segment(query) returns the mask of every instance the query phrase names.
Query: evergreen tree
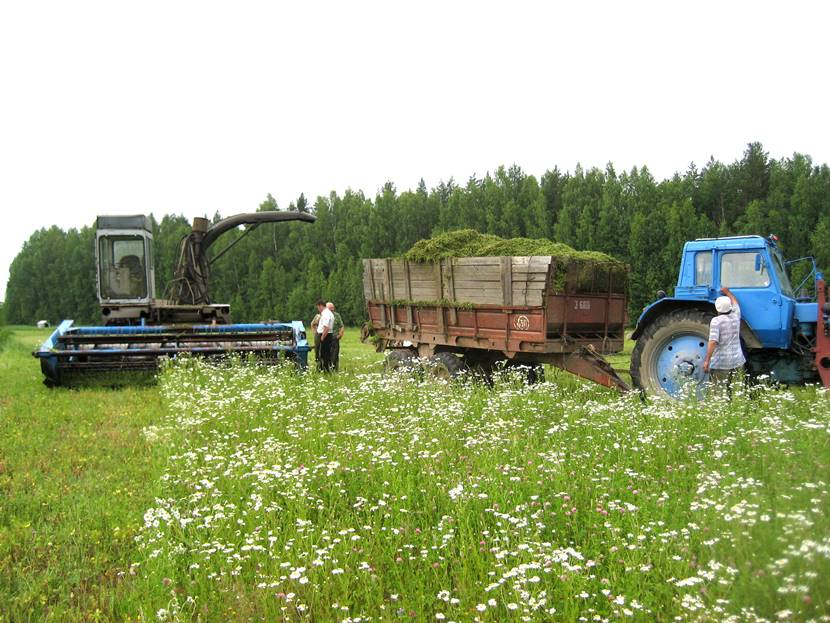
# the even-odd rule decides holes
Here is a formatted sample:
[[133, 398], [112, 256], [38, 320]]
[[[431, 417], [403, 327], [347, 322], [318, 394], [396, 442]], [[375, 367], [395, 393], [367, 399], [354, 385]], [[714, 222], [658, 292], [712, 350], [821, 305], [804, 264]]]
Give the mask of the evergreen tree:
[[[632, 321], [659, 288], [672, 292], [683, 242], [699, 236], [777, 233], [789, 258], [814, 255], [823, 269], [830, 270], [830, 169], [801, 154], [772, 160], [759, 143], [750, 143], [739, 160], [727, 165], [712, 159], [700, 170], [693, 164], [658, 184], [645, 166], [618, 174], [610, 163], [605, 169], [576, 167], [572, 174], [553, 168], [537, 179], [514, 164], [479, 177], [474, 175], [461, 187], [451, 179], [430, 189], [422, 179], [414, 190], [398, 191], [390, 181], [372, 199], [352, 190], [317, 198], [311, 206], [302, 194], [288, 208], [317, 215], [316, 224], [291, 223], [258, 227], [211, 267], [211, 298], [232, 304], [234, 320], [311, 318], [317, 297], [335, 301], [347, 323], [360, 324], [366, 315], [362, 289], [362, 258], [400, 255], [416, 241], [441, 231], [468, 228], [504, 236], [549, 237], [578, 248], [607, 252], [632, 265], [630, 297]], [[38, 230], [26, 241], [11, 265], [4, 312], [9, 323], [31, 323], [39, 319], [99, 322], [100, 314], [95, 291], [95, 228], [87, 226], [67, 231], [55, 227]], [[185, 216], [172, 214], [153, 221], [157, 295], [162, 298], [173, 273], [179, 241], [191, 228]], [[212, 257], [245, 233], [241, 229], [226, 233], [211, 252]], [[276, 200], [269, 193], [257, 210], [279, 210]]]
[[815, 258], [820, 268], [824, 271], [827, 280], [830, 280], [830, 215], [825, 215], [819, 222], [817, 227], [811, 236], [811, 243], [814, 250]]

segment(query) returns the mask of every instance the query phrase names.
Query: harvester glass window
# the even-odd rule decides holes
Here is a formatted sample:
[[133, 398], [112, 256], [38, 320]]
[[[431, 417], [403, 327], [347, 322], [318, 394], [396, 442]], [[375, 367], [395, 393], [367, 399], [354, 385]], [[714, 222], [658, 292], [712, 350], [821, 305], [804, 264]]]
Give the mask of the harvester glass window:
[[707, 285], [711, 286], [712, 282], [712, 251], [707, 251], [705, 252], [698, 252], [695, 257], [695, 285]]
[[724, 253], [721, 258], [720, 280], [722, 285], [731, 288], [767, 288], [771, 282], [768, 268], [762, 254], [751, 252], [734, 252], [732, 253]]
[[99, 245], [101, 296], [106, 299], [140, 299], [147, 297], [146, 260], [144, 238], [137, 236], [105, 236], [100, 238]]

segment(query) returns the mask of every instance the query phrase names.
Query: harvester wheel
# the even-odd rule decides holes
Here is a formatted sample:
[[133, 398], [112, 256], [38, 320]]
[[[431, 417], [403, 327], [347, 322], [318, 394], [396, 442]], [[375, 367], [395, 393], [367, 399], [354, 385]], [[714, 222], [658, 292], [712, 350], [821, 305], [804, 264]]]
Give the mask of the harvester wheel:
[[702, 396], [704, 379], [703, 362], [705, 358], [708, 340], [709, 324], [713, 314], [697, 309], [680, 309], [662, 315], [649, 324], [640, 336], [632, 353], [630, 373], [635, 387], [649, 394], [676, 397], [687, 395]]
[[429, 358], [427, 362], [427, 368], [429, 373], [434, 377], [448, 381], [456, 378], [468, 370], [467, 366], [461, 358], [450, 352], [440, 352]]
[[386, 372], [404, 371], [402, 370], [410, 371], [415, 368], [417, 358], [413, 351], [409, 349], [395, 349], [387, 351], [384, 365]]

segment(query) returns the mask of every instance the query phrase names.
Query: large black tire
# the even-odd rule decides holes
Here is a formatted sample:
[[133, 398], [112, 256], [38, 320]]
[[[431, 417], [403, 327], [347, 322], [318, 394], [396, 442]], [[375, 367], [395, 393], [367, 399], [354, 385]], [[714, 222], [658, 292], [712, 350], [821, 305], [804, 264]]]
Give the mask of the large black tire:
[[527, 378], [529, 384], [533, 384], [542, 383], [545, 381], [545, 370], [543, 364], [533, 364], [528, 371]]
[[664, 344], [680, 334], [698, 336], [704, 346], [708, 342], [709, 326], [714, 314], [698, 309], [679, 309], [660, 316], [650, 323], [639, 337], [632, 353], [630, 371], [634, 386], [644, 392], [653, 395], [668, 395], [662, 385], [657, 369], [657, 360]]
[[545, 378], [544, 365], [536, 363], [522, 363], [512, 362], [507, 365], [507, 369], [520, 374], [525, 382], [529, 385], [531, 385], [544, 382]]
[[461, 358], [452, 353], [446, 352], [440, 352], [430, 357], [427, 362], [427, 370], [433, 376], [440, 379], [451, 380], [458, 378], [468, 370], [467, 366]]
[[387, 351], [384, 365], [386, 372], [406, 371], [410, 371], [415, 368], [417, 361], [417, 357], [413, 351], [409, 349], [400, 348]]

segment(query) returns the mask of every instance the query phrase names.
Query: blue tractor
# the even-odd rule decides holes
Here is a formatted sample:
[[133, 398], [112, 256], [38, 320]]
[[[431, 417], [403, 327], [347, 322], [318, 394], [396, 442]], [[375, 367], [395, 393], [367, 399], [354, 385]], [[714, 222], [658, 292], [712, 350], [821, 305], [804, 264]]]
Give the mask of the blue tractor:
[[[747, 374], [751, 377], [767, 377], [776, 382], [789, 385], [819, 383], [830, 388], [830, 305], [823, 277], [812, 258], [785, 261], [776, 237], [738, 236], [693, 240], [684, 245], [677, 285], [673, 297], [658, 292], [658, 299], [643, 310], [632, 337], [637, 342], [632, 354], [630, 373], [635, 386], [649, 394], [677, 397], [689, 392], [701, 393], [706, 379], [702, 364], [706, 354], [709, 322], [715, 314], [714, 302], [723, 286], [728, 287], [738, 299], [742, 314], [741, 340], [746, 359]], [[797, 286], [793, 288], [789, 275], [794, 264], [811, 269]]]

